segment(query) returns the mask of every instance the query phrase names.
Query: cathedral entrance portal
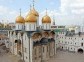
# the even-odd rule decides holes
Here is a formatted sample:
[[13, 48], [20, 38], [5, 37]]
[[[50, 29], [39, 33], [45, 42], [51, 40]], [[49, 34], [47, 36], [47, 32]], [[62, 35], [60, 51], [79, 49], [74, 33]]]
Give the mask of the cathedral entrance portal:
[[78, 49], [78, 53], [83, 53], [83, 49], [79, 48], [81, 49]]

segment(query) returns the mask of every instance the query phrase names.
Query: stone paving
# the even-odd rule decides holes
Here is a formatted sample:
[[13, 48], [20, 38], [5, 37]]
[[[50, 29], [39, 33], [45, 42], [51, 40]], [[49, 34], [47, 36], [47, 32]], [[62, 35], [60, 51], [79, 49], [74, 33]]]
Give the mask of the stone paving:
[[84, 62], [84, 52], [83, 54], [81, 53], [67, 52], [69, 51], [64, 52], [66, 51], [57, 51], [57, 54], [55, 58], [51, 58], [53, 59], [48, 61], [49, 62]]
[[[79, 53], [70, 52], [66, 51], [57, 51], [57, 53], [56, 57], [53, 58], [48, 61], [49, 62], [84, 62], [84, 52], [83, 54]], [[0, 62], [18, 62], [18, 58], [15, 56], [9, 53], [6, 53], [5, 50], [3, 50], [0, 46]]]
[[18, 62], [18, 60], [16, 56], [12, 55], [9, 53], [7, 53], [4, 49], [3, 51], [3, 46], [0, 46], [0, 62]]

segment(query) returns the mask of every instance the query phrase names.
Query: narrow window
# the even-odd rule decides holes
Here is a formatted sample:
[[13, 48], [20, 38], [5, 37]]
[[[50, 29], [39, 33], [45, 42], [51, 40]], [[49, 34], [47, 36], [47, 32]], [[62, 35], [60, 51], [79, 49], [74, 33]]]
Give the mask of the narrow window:
[[81, 43], [81, 46], [83, 46], [83, 43]]
[[44, 51], [44, 46], [43, 48], [43, 53]]
[[82, 39], [83, 41], [83, 38]]
[[76, 43], [75, 44], [76, 46]]
[[34, 23], [34, 29], [35, 31], [35, 27], [36, 27]]
[[18, 24], [18, 28], [19, 30], [19, 26]]
[[26, 58], [27, 60], [27, 57]]
[[47, 28], [47, 23], [46, 25], [46, 30]]
[[63, 47], [62, 48], [63, 50]]
[[48, 45], [47, 47], [47, 53], [48, 51]]

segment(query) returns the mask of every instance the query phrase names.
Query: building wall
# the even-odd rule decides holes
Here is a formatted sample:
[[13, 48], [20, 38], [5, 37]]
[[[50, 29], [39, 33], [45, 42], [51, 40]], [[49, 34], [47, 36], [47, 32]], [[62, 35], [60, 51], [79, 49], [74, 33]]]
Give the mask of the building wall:
[[84, 45], [82, 47], [81, 44], [82, 42], [84, 44], [84, 35], [82, 36], [77, 35], [71, 36], [59, 35], [59, 33], [57, 38], [58, 38], [57, 44], [60, 49], [71, 51], [77, 52], [79, 48], [83, 49], [84, 51]]
[[29, 54], [29, 38], [28, 38], [26, 33], [24, 33], [23, 38], [23, 42], [24, 40], [23, 44], [24, 54], [24, 61], [26, 62], [30, 62], [29, 59], [30, 61]]
[[[48, 43], [45, 45], [41, 45], [33, 46], [33, 41], [31, 37], [29, 39], [29, 37], [25, 31], [23, 34], [23, 35], [22, 37], [20, 32], [16, 33], [15, 31], [10, 31], [9, 35], [9, 39], [11, 46], [10, 44], [10, 49], [11, 53], [18, 56], [18, 54], [19, 50], [22, 54], [22, 57], [19, 58], [23, 59], [24, 57], [24, 61], [27, 62], [39, 62], [44, 61], [45, 62], [49, 60], [51, 58], [55, 56], [55, 51], [56, 53], [55, 46], [55, 42], [52, 41]], [[16, 40], [20, 40], [21, 42], [20, 46], [18, 43], [15, 43]], [[23, 42], [23, 48], [22, 45], [22, 40]]]

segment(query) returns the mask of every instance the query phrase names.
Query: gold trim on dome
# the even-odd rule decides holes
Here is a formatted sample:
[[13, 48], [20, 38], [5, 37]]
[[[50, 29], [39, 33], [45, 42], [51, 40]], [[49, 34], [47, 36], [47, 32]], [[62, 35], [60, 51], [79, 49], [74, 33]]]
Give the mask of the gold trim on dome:
[[25, 18], [25, 22], [37, 22], [37, 17], [32, 14], [30, 14]]
[[16, 23], [25, 23], [25, 21], [23, 17], [22, 16], [18, 16], [16, 19]]
[[42, 23], [51, 23], [51, 18], [47, 15], [42, 18]]

